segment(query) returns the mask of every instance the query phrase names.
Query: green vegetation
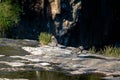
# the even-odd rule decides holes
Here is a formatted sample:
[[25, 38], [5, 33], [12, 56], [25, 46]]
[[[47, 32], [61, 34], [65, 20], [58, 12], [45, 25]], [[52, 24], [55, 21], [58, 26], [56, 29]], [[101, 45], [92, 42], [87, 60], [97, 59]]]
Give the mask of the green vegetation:
[[96, 53], [96, 50], [94, 46], [88, 50], [92, 53]]
[[105, 46], [105, 48], [99, 52], [99, 53], [107, 55], [107, 56], [120, 57], [120, 48], [118, 48], [110, 46]]
[[39, 41], [41, 45], [46, 45], [51, 42], [51, 39], [52, 35], [46, 32], [41, 32], [39, 36]]
[[102, 49], [96, 52], [96, 51], [95, 47], [93, 47], [90, 49], [88, 50], [92, 53], [96, 53], [108, 56], [116, 57], [120, 57], [120, 48], [109, 46], [105, 46], [104, 49]]
[[18, 23], [20, 19], [20, 12], [22, 11], [19, 5], [18, 0], [4, 0], [0, 2], [0, 36], [3, 37], [4, 37], [5, 33], [5, 31], [9, 29], [9, 27], [10, 27]]

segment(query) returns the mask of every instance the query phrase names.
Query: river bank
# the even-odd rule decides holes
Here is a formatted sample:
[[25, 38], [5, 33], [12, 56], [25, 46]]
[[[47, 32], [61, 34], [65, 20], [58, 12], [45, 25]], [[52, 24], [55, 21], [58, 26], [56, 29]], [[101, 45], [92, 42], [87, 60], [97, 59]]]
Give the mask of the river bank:
[[48, 71], [54, 70], [58, 70], [64, 73], [71, 75], [89, 74], [94, 73], [99, 73], [104, 75], [108, 78], [106, 80], [109, 78], [111, 79], [109, 80], [114, 80], [120, 76], [120, 58], [111, 57], [107, 57], [102, 55], [93, 54], [88, 51], [85, 50], [81, 52], [77, 51], [79, 52], [73, 53], [73, 51], [77, 48], [71, 47], [66, 47], [62, 45], [56, 46], [57, 47], [45, 46], [40, 46], [38, 42], [37, 41], [29, 40], [20, 40], [4, 39], [0, 39], [0, 71], [16, 71], [33, 70], [50, 70]]

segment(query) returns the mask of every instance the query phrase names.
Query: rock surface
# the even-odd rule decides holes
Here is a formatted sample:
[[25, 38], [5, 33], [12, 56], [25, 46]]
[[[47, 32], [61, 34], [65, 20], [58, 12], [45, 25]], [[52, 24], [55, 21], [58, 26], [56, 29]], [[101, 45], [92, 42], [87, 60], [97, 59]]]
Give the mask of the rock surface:
[[[33, 48], [34, 47], [23, 47], [23, 49], [31, 53], [31, 55], [28, 55], [20, 57], [18, 57], [24, 59], [34, 62], [45, 62], [57, 64], [54, 66], [56, 66], [71, 74], [76, 74], [93, 73], [102, 73], [108, 76], [111, 76], [120, 75], [120, 59], [118, 58], [111, 57], [107, 57], [100, 55], [93, 54], [89, 53], [85, 54], [86, 53], [77, 54], [73, 54], [73, 53], [71, 54], [72, 50], [63, 49], [59, 47], [56, 47], [52, 48], [48, 46], [43, 46], [45, 47], [38, 47], [34, 48], [34, 51]], [[39, 55], [36, 55], [36, 51], [38, 54]], [[39, 53], [43, 52], [44, 53], [40, 54]], [[42, 50], [41, 52], [38, 50]], [[30, 51], [31, 49], [32, 51], [32, 52]], [[29, 50], [27, 49], [29, 48]], [[34, 54], [35, 52], [35, 56]]]
[[[92, 54], [88, 52], [82, 51], [81, 53], [79, 52], [78, 54], [71, 52], [77, 48], [71, 47], [67, 47], [60, 45], [59, 45], [55, 47], [45, 46], [38, 46], [34, 47], [26, 46], [21, 47], [21, 49], [26, 50], [24, 51], [28, 52], [23, 55], [17, 55], [17, 52], [16, 55], [5, 55], [0, 52], [0, 71], [11, 71], [28, 70], [42, 70], [40, 69], [47, 70], [61, 70], [63, 72], [73, 75], [81, 74], [96, 73], [100, 73], [105, 75], [106, 76], [112, 76], [112, 77], [111, 80], [112, 80], [112, 78], [116, 78], [115, 76], [119, 77], [120, 75], [120, 58], [111, 57], [101, 56], [103, 55]], [[15, 44], [17, 43], [17, 40], [12, 40], [16, 42]], [[8, 39], [7, 39], [8, 42], [12, 41]], [[0, 48], [3, 46], [2, 44]], [[106, 80], [109, 78], [105, 78]], [[14, 45], [10, 45], [13, 46], [15, 46]], [[24, 40], [23, 42], [25, 42]]]

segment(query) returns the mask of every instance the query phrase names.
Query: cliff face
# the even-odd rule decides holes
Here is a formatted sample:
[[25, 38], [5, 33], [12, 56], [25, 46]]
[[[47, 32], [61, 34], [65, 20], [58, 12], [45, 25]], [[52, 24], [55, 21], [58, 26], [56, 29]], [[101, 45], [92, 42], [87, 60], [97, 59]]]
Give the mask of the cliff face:
[[56, 29], [52, 30], [50, 27], [50, 31], [51, 33], [54, 32], [53, 34], [55, 34], [57, 39], [58, 39], [58, 42], [65, 45], [69, 45], [71, 40], [72, 41], [74, 42], [73, 38], [71, 36], [71, 31], [73, 27], [76, 27], [76, 23], [78, 22], [78, 18], [80, 14], [81, 6], [81, 0], [61, 0], [57, 1], [59, 0], [54, 0], [54, 1], [50, 3], [51, 8], [52, 22], [51, 27], [53, 27]]
[[88, 42], [87, 43], [91, 45], [101, 46], [106, 45], [110, 45], [114, 44], [120, 40], [119, 37], [120, 37], [119, 34], [120, 33], [118, 27], [119, 29], [120, 18], [120, 14], [119, 16], [120, 10], [118, 1], [111, 0], [107, 1], [109, 0], [98, 0], [94, 1], [94, 0], [89, 1], [85, 0], [82, 0], [82, 8], [81, 12], [82, 14], [81, 19], [82, 17], [81, 24], [82, 28], [80, 32], [82, 33], [80, 34], [84, 36], [82, 37], [80, 37], [84, 40], [88, 40]]
[[[14, 33], [12, 30], [12, 37], [15, 38], [22, 38], [37, 39], [38, 35], [43, 31], [46, 31], [55, 35], [58, 40], [59, 43], [66, 45], [77, 46], [82, 45], [88, 47], [86, 46], [91, 46], [95, 45], [97, 46], [101, 46], [105, 44], [114, 43], [119, 40], [119, 32], [117, 24], [118, 25], [120, 25], [119, 22], [119, 17], [120, 19], [119, 12], [120, 14], [118, 7], [119, 5], [117, 1], [116, 2], [112, 0], [106, 1], [108, 0], [95, 0], [97, 1], [91, 0], [92, 1], [84, 0], [33, 0], [35, 1], [29, 0], [20, 0], [21, 6], [23, 7], [25, 14], [21, 16], [22, 19], [18, 27], [14, 28]], [[114, 36], [118, 35], [117, 37]]]

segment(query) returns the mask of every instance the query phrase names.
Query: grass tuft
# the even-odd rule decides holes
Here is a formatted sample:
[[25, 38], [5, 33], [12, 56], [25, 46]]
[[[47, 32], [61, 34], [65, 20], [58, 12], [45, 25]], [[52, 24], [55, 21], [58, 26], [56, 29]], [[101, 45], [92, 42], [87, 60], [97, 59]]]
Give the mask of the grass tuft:
[[100, 50], [100, 54], [101, 53], [108, 56], [116, 57], [120, 57], [120, 48], [109, 46], [104, 46], [106, 47], [102, 50]]
[[49, 45], [47, 44], [51, 42], [51, 37], [53, 36], [49, 33], [45, 32], [41, 32], [39, 36], [39, 41], [41, 45]]
[[89, 51], [92, 53], [96, 53], [101, 54], [107, 56], [116, 57], [120, 57], [120, 48], [118, 47], [109, 46], [105, 46], [104, 48], [98, 51], [96, 51], [95, 47], [90, 48]]

